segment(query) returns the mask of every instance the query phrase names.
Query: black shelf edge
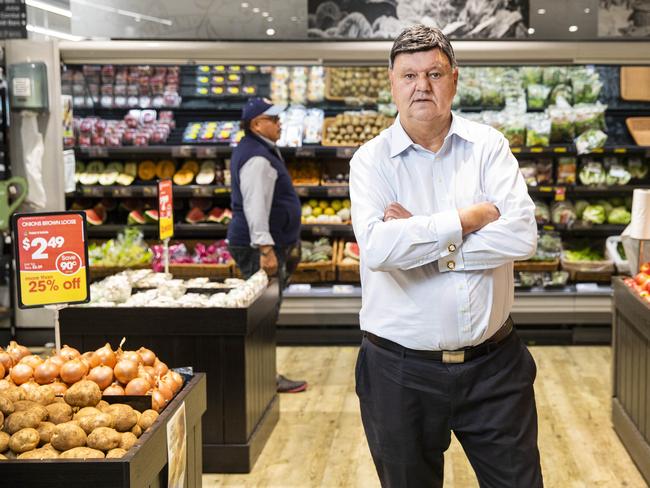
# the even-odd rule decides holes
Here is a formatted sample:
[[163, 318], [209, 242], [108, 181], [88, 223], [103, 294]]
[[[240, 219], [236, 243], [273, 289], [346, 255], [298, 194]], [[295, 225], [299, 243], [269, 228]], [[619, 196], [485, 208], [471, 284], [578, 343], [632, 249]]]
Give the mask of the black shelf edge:
[[[216, 240], [225, 237], [227, 230], [227, 225], [212, 223], [191, 224], [181, 223], [174, 224], [174, 237], [171, 239], [194, 238], [213, 238]], [[114, 238], [119, 233], [123, 231], [127, 225], [117, 224], [104, 224], [97, 226], [89, 226], [87, 229], [89, 238]], [[152, 224], [132, 226], [140, 229], [146, 238], [151, 239], [157, 239], [159, 230], [158, 225]]]
[[[130, 186], [117, 186], [119, 185], [107, 186], [95, 185], [79, 186], [76, 191], [65, 195], [71, 197], [101, 198], [105, 197], [120, 198], [142, 197], [147, 198], [157, 198], [157, 184], [138, 184]], [[176, 185], [173, 186], [173, 193], [175, 197], [205, 197], [226, 196], [230, 196], [230, 187], [221, 185], [195, 185], [182, 186]]]
[[620, 235], [626, 227], [626, 225], [622, 225], [604, 224], [589, 226], [578, 224], [570, 227], [550, 224], [538, 224], [539, 230], [556, 231], [564, 235], [571, 236], [592, 236], [596, 237], [601, 236]]
[[[85, 147], [76, 147], [75, 152], [78, 157], [87, 158], [102, 158], [150, 155], [187, 158], [191, 157], [204, 158], [212, 158], [222, 155], [231, 154], [232, 146], [225, 144], [212, 144], [188, 143], [177, 145], [136, 146], [106, 147], [93, 146]], [[286, 156], [307, 158], [314, 157], [333, 157], [345, 159], [351, 158], [359, 147], [353, 146], [344, 146], [338, 147], [315, 145], [305, 145], [300, 147], [283, 147], [279, 148], [282, 154]], [[513, 154], [534, 155], [576, 156], [577, 152], [574, 145], [553, 145], [542, 147], [515, 146], [510, 148]], [[615, 154], [638, 154], [643, 153], [650, 156], [650, 146], [624, 145], [613, 145], [598, 149], [586, 155]]]

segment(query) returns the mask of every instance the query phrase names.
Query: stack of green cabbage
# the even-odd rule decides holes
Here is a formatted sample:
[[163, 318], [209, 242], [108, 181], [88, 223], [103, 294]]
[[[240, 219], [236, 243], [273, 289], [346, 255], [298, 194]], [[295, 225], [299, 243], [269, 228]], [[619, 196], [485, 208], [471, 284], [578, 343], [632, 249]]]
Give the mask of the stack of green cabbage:
[[150, 264], [153, 258], [153, 254], [151, 250], [144, 241], [142, 232], [138, 229], [133, 227], [126, 227], [123, 233], [120, 233], [116, 239], [112, 239], [100, 245], [95, 243], [91, 243], [88, 250], [89, 254], [90, 265], [94, 266], [129, 267], [139, 265]]

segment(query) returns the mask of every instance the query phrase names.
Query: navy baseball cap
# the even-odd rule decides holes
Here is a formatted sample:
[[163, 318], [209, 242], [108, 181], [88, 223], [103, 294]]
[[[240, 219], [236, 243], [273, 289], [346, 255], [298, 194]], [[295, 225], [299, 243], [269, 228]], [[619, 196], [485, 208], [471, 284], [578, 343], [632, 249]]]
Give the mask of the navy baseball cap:
[[241, 119], [245, 121], [249, 121], [256, 117], [261, 115], [276, 116], [285, 110], [286, 107], [281, 105], [274, 105], [270, 100], [265, 98], [256, 97], [248, 100], [242, 110], [242, 114]]

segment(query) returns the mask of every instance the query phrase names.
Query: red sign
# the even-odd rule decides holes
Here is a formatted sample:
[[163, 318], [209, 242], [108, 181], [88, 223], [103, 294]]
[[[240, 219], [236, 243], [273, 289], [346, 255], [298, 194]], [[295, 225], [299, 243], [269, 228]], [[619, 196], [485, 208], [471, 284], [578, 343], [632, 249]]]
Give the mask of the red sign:
[[174, 233], [173, 218], [173, 200], [172, 181], [168, 179], [167, 180], [163, 180], [158, 183], [159, 217], [159, 233], [161, 241], [172, 237]]
[[23, 214], [14, 216], [13, 224], [16, 262], [18, 274], [18, 289], [19, 307], [26, 308], [65, 303], [84, 303], [90, 300], [87, 261], [87, 242], [85, 236], [86, 219], [84, 212], [61, 212], [57, 213]]

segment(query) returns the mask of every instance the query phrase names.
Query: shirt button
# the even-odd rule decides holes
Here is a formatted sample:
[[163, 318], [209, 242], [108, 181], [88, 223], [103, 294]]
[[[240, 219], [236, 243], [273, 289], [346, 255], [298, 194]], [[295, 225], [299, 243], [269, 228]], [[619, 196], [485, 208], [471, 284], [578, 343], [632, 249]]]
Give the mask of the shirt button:
[[449, 261], [447, 264], [447, 268], [451, 270], [454, 270], [455, 268], [455, 262], [453, 261]]
[[448, 251], [451, 253], [452, 253], [456, 250], [456, 246], [454, 244], [450, 244], [448, 247]]

